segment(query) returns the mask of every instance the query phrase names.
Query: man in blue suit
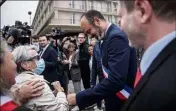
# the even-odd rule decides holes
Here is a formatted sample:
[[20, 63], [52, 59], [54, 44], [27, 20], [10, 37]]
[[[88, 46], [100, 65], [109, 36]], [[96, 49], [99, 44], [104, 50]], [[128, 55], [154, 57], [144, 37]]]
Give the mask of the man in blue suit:
[[133, 85], [137, 68], [137, 62], [135, 49], [130, 47], [129, 44], [127, 37], [124, 32], [120, 30], [120, 28], [113, 24], [108, 23], [105, 19], [101, 13], [95, 10], [90, 10], [82, 15], [81, 20], [81, 29], [82, 27], [84, 33], [98, 36], [101, 41], [101, 51], [102, 65], [105, 78], [98, 84], [93, 87], [80, 92], [76, 94], [71, 94], [67, 96], [68, 101], [70, 105], [74, 105], [77, 104], [80, 109], [84, 109], [89, 106], [94, 104], [99, 101], [103, 99], [105, 100], [105, 103], [106, 111], [119, 111], [121, 108], [125, 100], [125, 97], [128, 98], [130, 92], [133, 87]]

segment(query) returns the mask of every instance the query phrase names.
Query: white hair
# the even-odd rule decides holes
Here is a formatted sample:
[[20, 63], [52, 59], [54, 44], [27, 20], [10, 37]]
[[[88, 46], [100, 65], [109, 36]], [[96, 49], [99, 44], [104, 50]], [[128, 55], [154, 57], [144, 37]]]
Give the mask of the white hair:
[[31, 48], [38, 52], [39, 51], [39, 47], [38, 47], [34, 45], [30, 45]]
[[27, 46], [19, 46], [14, 49], [12, 53], [12, 54], [14, 58], [14, 60], [17, 65], [17, 72], [20, 73], [21, 72], [23, 68], [21, 67], [21, 63], [25, 61], [30, 59], [31, 58], [31, 54], [27, 52], [32, 49], [34, 48], [30, 46], [25, 45]]

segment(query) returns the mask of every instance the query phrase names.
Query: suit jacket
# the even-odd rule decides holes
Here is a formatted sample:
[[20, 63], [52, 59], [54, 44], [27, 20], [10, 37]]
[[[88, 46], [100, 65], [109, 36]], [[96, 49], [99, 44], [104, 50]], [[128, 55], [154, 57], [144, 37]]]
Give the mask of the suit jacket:
[[[78, 93], [77, 93], [76, 97], [76, 101], [79, 108], [82, 109], [95, 103], [103, 99], [105, 99], [105, 101], [106, 111], [116, 111], [120, 110], [123, 104], [123, 100], [122, 102], [116, 95], [116, 92], [118, 92], [124, 88], [124, 87], [127, 83], [127, 77], [131, 72], [129, 72], [129, 67], [134, 64], [132, 63], [130, 63], [130, 58], [136, 59], [136, 55], [135, 57], [130, 57], [130, 48], [129, 43], [127, 37], [124, 32], [119, 29], [116, 25], [112, 24], [109, 28], [107, 32], [106, 36], [103, 41], [102, 48], [101, 48], [103, 52], [102, 55], [103, 61], [103, 65], [108, 69], [110, 73], [108, 77], [108, 78], [102, 80], [101, 83], [100, 83], [95, 86], [91, 88]], [[131, 71], [133, 72], [137, 73], [135, 71]], [[103, 51], [106, 50], [108, 51]], [[135, 70], [137, 69], [132, 69]]]
[[122, 111], [176, 111], [176, 106], [175, 108], [176, 102], [176, 39], [174, 39], [171, 43], [166, 46], [155, 59], [150, 66], [143, 77], [142, 78], [137, 85], [132, 94], [129, 98]]
[[57, 66], [57, 59], [58, 55], [55, 49], [54, 49], [50, 46], [48, 46], [45, 51], [41, 57], [42, 58], [44, 59], [45, 63], [45, 69], [42, 73], [41, 75], [43, 75], [46, 80], [50, 82], [58, 81]]

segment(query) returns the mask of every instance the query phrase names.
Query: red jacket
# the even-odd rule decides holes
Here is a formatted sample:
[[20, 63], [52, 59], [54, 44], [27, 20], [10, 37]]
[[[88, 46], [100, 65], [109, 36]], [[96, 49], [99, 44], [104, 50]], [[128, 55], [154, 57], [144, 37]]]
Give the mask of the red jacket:
[[12, 111], [18, 107], [18, 106], [10, 97], [6, 96], [0, 96], [1, 101], [0, 106], [0, 111]]

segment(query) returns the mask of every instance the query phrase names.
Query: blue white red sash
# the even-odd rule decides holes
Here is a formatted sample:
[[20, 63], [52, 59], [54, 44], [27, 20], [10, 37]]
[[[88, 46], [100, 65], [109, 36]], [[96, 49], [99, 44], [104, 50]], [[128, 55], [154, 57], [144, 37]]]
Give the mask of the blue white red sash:
[[[126, 85], [127, 86], [123, 87], [125, 88], [120, 91], [115, 94], [122, 100], [124, 100], [128, 99], [128, 98], [132, 92], [132, 89]], [[102, 68], [104, 77], [107, 78], [108, 78], [109, 70], [106, 69], [103, 65], [102, 63]]]
[[18, 107], [19, 106], [15, 103], [13, 101], [10, 97], [6, 96], [0, 96], [0, 101], [1, 99], [0, 104], [0, 111], [11, 111]]

